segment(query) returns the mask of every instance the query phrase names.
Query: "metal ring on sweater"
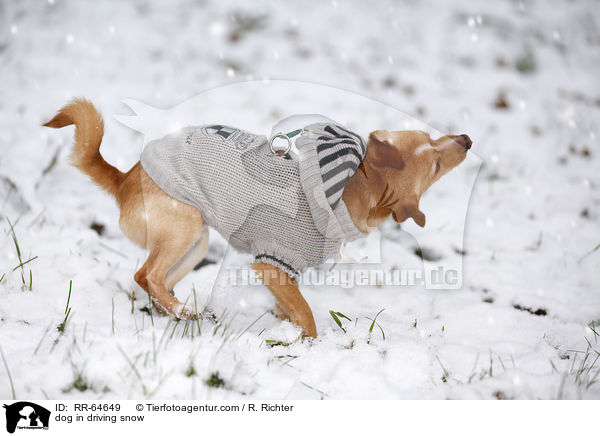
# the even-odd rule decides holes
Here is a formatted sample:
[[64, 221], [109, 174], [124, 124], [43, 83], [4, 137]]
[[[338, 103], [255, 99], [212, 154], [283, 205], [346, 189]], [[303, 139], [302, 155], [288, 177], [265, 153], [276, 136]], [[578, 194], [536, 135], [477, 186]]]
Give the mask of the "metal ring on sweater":
[[[281, 151], [285, 154], [286, 154], [290, 151], [292, 146], [292, 142], [290, 138], [286, 135], [282, 133], [277, 133], [279, 134], [276, 134], [270, 139], [269, 144], [270, 150], [271, 150], [273, 154], [275, 154]], [[287, 148], [284, 150], [277, 150], [273, 147], [273, 143], [276, 138], [284, 138], [287, 142]]]

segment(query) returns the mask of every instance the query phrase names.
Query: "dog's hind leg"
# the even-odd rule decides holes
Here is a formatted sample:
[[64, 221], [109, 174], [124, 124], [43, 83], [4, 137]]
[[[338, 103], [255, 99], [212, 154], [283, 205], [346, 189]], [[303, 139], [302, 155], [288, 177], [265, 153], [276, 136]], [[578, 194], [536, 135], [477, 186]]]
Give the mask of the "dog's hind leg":
[[150, 251], [149, 257], [133, 278], [149, 294], [156, 307], [179, 317], [191, 317], [195, 316], [192, 310], [181, 303], [168, 291], [205, 256], [207, 250], [208, 236], [207, 228], [199, 211], [194, 207], [176, 200], [165, 193], [150, 179], [140, 165], [136, 164], [128, 174], [122, 186], [118, 199], [121, 209], [120, 225], [124, 233], [132, 240]]
[[144, 291], [148, 292], [148, 286], [146, 272], [146, 265], [144, 262], [144, 265], [138, 270], [134, 276], [134, 279], [138, 284]]
[[316, 326], [312, 312], [308, 304], [299, 291], [296, 281], [284, 272], [272, 265], [261, 263], [252, 264], [252, 268], [257, 271], [263, 282], [276, 298], [276, 308], [282, 311], [277, 314], [281, 316], [288, 315], [290, 320], [303, 329], [304, 336], [316, 338], [317, 334]]
[[136, 281], [143, 283], [145, 275], [148, 292], [153, 303], [159, 308], [179, 318], [189, 319], [198, 316], [190, 306], [185, 305], [178, 300], [169, 292], [176, 283], [195, 265], [198, 258], [205, 256], [207, 241], [207, 232], [203, 231], [204, 238], [194, 235], [195, 232], [174, 232], [170, 235], [163, 235], [151, 243], [150, 254], [146, 262], [136, 274]]
[[180, 281], [186, 275], [197, 265], [204, 259], [208, 251], [208, 240], [209, 242], [208, 226], [204, 225], [202, 228], [202, 232], [199, 240], [194, 243], [177, 263], [171, 267], [167, 273], [165, 280], [166, 289], [172, 290], [176, 283]]

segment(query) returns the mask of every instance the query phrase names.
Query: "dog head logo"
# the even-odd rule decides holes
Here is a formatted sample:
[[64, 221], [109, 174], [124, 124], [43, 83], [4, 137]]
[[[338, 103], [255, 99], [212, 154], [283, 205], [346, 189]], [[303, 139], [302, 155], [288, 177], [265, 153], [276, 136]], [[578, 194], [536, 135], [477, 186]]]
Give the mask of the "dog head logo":
[[22, 429], [48, 429], [50, 416], [50, 411], [34, 403], [22, 401], [8, 405], [4, 405], [6, 416], [6, 428], [9, 433], [14, 433], [17, 428]]

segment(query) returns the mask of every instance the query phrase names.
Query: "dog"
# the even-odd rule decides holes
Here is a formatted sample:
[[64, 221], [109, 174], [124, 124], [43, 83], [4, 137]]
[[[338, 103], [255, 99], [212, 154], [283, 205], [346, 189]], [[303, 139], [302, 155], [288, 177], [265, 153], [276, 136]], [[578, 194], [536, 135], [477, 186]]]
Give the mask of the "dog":
[[[104, 130], [103, 119], [92, 103], [84, 99], [75, 99], [60, 110], [45, 126], [55, 128], [75, 124], [75, 137], [70, 159], [72, 164], [86, 174], [98, 185], [115, 197], [121, 212], [119, 223], [124, 234], [136, 244], [150, 251], [146, 262], [133, 276], [138, 285], [149, 294], [155, 306], [180, 319], [189, 319], [198, 316], [193, 309], [177, 300], [170, 292], [181, 279], [205, 258], [208, 248], [208, 225], [202, 211], [187, 202], [178, 200], [157, 185], [139, 161], [125, 174], [105, 161], [99, 152]], [[399, 224], [410, 218], [421, 227], [425, 226], [426, 216], [419, 208], [420, 198], [429, 187], [465, 159], [472, 142], [468, 135], [446, 135], [434, 140], [426, 132], [374, 130], [367, 139], [365, 155], [357, 169], [344, 185], [341, 197], [352, 222], [361, 235], [365, 235], [378, 228], [390, 217]], [[305, 337], [317, 337], [317, 331], [312, 311], [299, 290], [296, 277], [275, 264], [256, 261], [251, 265], [276, 299], [275, 314], [282, 319], [289, 319], [301, 328]], [[233, 189], [228, 195], [227, 202], [232, 205], [240, 200]], [[264, 226], [273, 225], [265, 221]]]

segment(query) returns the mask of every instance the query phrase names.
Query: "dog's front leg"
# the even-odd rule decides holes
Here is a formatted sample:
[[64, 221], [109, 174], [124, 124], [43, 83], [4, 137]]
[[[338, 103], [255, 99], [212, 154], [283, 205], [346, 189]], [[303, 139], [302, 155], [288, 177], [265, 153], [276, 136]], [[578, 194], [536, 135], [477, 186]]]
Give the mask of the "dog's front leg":
[[290, 320], [303, 329], [304, 337], [311, 337], [315, 338], [317, 334], [316, 326], [312, 312], [306, 301], [300, 293], [297, 282], [289, 275], [272, 265], [263, 263], [252, 264], [252, 268], [257, 271], [263, 282], [276, 298], [278, 307], [290, 318]]

